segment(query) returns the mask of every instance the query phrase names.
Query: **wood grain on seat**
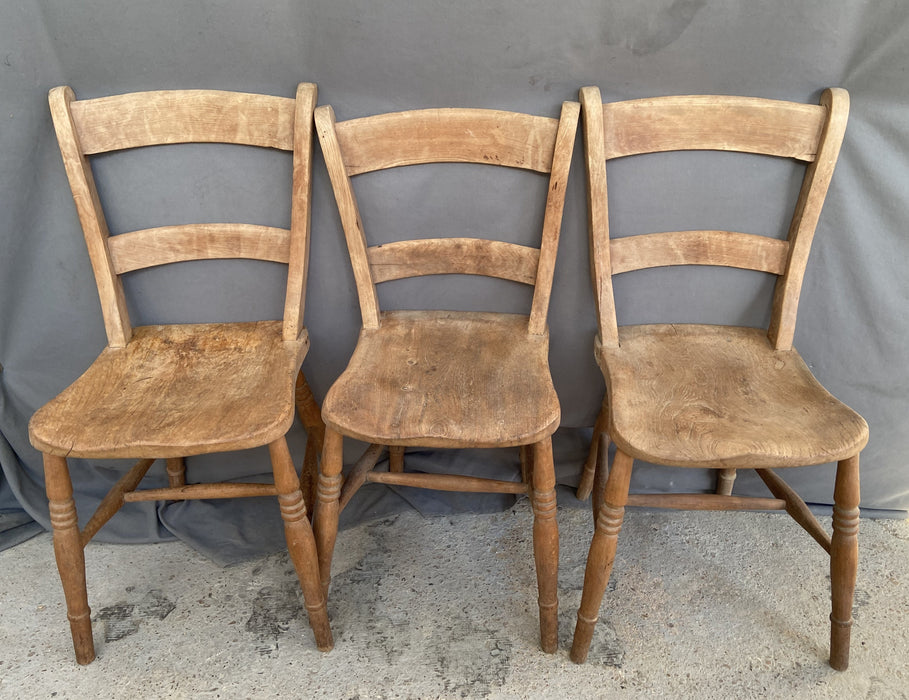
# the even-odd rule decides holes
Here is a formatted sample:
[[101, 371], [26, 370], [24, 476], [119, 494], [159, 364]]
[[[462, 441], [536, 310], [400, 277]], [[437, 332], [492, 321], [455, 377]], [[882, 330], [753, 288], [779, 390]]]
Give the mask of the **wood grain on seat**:
[[360, 440], [385, 444], [443, 447], [487, 447], [531, 444], [551, 434], [560, 420], [559, 404], [551, 380], [548, 363], [548, 335], [527, 335], [527, 315], [430, 311], [384, 312], [378, 329], [362, 329], [357, 347], [346, 369], [332, 387], [323, 404], [323, 415], [326, 425]]
[[294, 380], [310, 342], [306, 336], [297, 341], [282, 341], [280, 321], [228, 324], [195, 324], [135, 327], [130, 344], [122, 348], [106, 348], [83, 375], [36, 413], [30, 424], [31, 443], [46, 453], [64, 456], [102, 458], [187, 456], [215, 451], [237, 450], [266, 444], [284, 435], [294, 417]]
[[689, 324], [620, 326], [618, 348], [597, 347], [597, 357], [606, 378], [612, 408], [608, 433], [616, 445], [632, 457], [655, 463], [695, 467], [733, 467], [768, 468], [799, 466], [837, 461], [858, 453], [868, 440], [868, 427], [863, 418], [830, 394], [812, 374], [796, 350], [774, 351], [764, 329]]

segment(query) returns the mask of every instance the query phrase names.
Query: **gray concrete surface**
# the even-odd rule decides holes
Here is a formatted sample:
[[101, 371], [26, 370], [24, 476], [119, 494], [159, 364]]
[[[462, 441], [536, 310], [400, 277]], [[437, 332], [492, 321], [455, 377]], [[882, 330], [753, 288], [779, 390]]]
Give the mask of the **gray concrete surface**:
[[529, 506], [522, 500], [508, 513], [425, 519], [411, 512], [342, 532], [337, 545], [330, 610], [337, 647], [327, 655], [317, 652], [303, 614], [289, 558], [281, 554], [223, 570], [181, 544], [137, 545], [90, 545], [86, 553], [98, 659], [86, 668], [75, 665], [49, 535], [43, 535], [0, 554], [0, 698], [238, 698], [283, 697], [377, 698], [700, 697], [909, 698], [909, 521], [863, 520], [851, 668], [839, 674], [827, 666], [829, 580], [825, 553], [784, 514], [628, 512], [613, 576], [588, 664], [573, 665], [567, 655], [592, 526], [587, 509], [561, 507], [561, 649], [553, 656], [539, 651]]

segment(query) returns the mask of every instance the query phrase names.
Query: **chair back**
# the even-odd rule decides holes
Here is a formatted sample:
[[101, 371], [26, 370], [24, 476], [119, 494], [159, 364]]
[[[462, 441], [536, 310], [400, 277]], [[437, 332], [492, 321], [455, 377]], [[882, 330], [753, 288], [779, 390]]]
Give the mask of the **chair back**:
[[[302, 332], [309, 242], [312, 133], [312, 116], [318, 92], [315, 84], [299, 84], [295, 98], [206, 90], [173, 90], [134, 93], [77, 101], [71, 87], [53, 88], [48, 98], [58, 141], [90, 255], [110, 347], [121, 347], [128, 343], [132, 330], [120, 276], [132, 271], [173, 262], [203, 259], [243, 258], [272, 261], [289, 265], [283, 320], [283, 339], [296, 340]], [[294, 152], [290, 230], [244, 223], [211, 223], [165, 226], [110, 235], [89, 162], [92, 155], [139, 147], [187, 143], [218, 143], [246, 145]]]
[[[338, 122], [330, 105], [317, 108], [315, 115], [316, 127], [338, 205], [355, 276], [364, 328], [377, 328], [380, 316], [376, 284], [409, 277], [440, 274], [474, 274], [516, 281], [535, 287], [527, 330], [534, 335], [544, 333], [570, 163], [579, 113], [578, 103], [565, 102], [559, 119], [486, 109], [431, 109], [385, 114]], [[368, 246], [351, 182], [352, 176], [400, 166], [442, 162], [470, 163], [521, 168], [550, 176], [540, 247], [476, 238], [438, 238], [396, 241], [385, 245]]]
[[[672, 96], [603, 104], [598, 87], [585, 87], [580, 92], [584, 121], [585, 155], [588, 180], [591, 260], [601, 343], [609, 347], [619, 344], [611, 275], [645, 268], [675, 265], [715, 265], [749, 269], [777, 275], [768, 337], [778, 350], [791, 348], [801, 287], [810, 247], [843, 139], [849, 108], [848, 92], [835, 87], [824, 91], [819, 106], [756, 98], [724, 96]], [[626, 156], [678, 150], [732, 151], [797, 159], [808, 164], [786, 240], [735, 231], [703, 230], [650, 233], [610, 239], [605, 161]]]

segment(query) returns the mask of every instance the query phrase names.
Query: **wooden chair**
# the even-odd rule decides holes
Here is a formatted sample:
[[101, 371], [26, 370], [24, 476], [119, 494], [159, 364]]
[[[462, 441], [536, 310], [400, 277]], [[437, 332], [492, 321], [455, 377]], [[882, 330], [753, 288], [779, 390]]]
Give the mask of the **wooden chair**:
[[[101, 303], [109, 345], [78, 380], [33, 415], [29, 427], [31, 443], [43, 453], [55, 551], [64, 590], [77, 661], [84, 665], [94, 660], [94, 651], [85, 577], [84, 546], [126, 502], [277, 495], [290, 553], [296, 568], [318, 647], [324, 651], [333, 647], [325, 601], [318, 577], [316, 550], [303, 493], [311, 491], [322, 428], [319, 412], [300, 369], [310, 342], [302, 320], [308, 251], [313, 108], [318, 94], [315, 84], [300, 84], [295, 98], [200, 90], [147, 92], [77, 101], [70, 87], [57, 87], [49, 93], [50, 106], [63, 159], [87, 243]], [[292, 213], [290, 230], [246, 224], [204, 224], [159, 227], [110, 236], [87, 156], [136, 147], [191, 142], [216, 142], [293, 151]], [[120, 276], [131, 271], [178, 261], [216, 258], [248, 258], [288, 264], [284, 321], [131, 327]], [[268, 445], [275, 478], [274, 485], [251, 483], [185, 484], [184, 456], [244, 449]], [[140, 459], [114, 486], [80, 532], [67, 457], [95, 459], [136, 458]], [[298, 477], [284, 437], [294, 418], [295, 400], [310, 438], [302, 477]], [[165, 459], [170, 488], [135, 490], [155, 459]]]
[[[868, 440], [868, 426], [861, 417], [828, 393], [816, 380], [792, 345], [800, 289], [811, 242], [840, 148], [848, 113], [848, 94], [842, 89], [825, 90], [820, 105], [720, 96], [668, 97], [603, 104], [597, 87], [581, 89], [587, 162], [591, 249], [599, 329], [595, 352], [608, 388], [594, 436], [595, 532], [591, 545], [571, 656], [578, 663], [585, 661], [601, 601], [611, 571], [625, 505], [694, 509], [785, 509], [831, 556], [832, 604], [831, 667], [847, 668], [853, 594], [856, 574], [859, 491], [859, 453]], [[638, 154], [689, 149], [735, 151], [791, 158], [808, 163], [787, 240], [738, 232], [709, 230], [657, 233], [609, 239], [605, 161]], [[769, 329], [687, 324], [617, 326], [612, 281], [614, 275], [643, 268], [689, 264], [730, 266], [778, 275]], [[739, 468], [755, 468], [774, 498], [741, 498], [725, 494], [629, 495], [629, 480], [634, 459], [657, 464], [724, 470], [729, 477]], [[834, 494], [833, 536], [827, 534], [798, 495], [773, 470], [838, 461]], [[618, 448], [607, 478], [606, 453], [610, 437]], [[580, 495], [589, 494], [591, 478], [586, 477]]]
[[[349, 248], [361, 308], [362, 329], [350, 363], [326, 395], [322, 413], [326, 430], [314, 521], [323, 590], [327, 593], [339, 512], [364, 482], [470, 492], [527, 493], [534, 509], [534, 550], [538, 580], [542, 649], [556, 651], [558, 543], [551, 436], [560, 422], [560, 410], [549, 372], [547, 314], [567, 180], [579, 113], [578, 103], [564, 103], [560, 120], [509, 112], [474, 109], [436, 109], [386, 114], [336, 123], [331, 106], [316, 109], [316, 126]], [[540, 248], [473, 238], [438, 238], [400, 241], [368, 247], [350, 177], [393, 167], [434, 162], [490, 164], [526, 169], [550, 175]], [[424, 311], [379, 311], [376, 284], [409, 277], [451, 273], [482, 275], [520, 282], [534, 287], [530, 316], [488, 312]], [[521, 483], [456, 475], [405, 472], [404, 448], [409, 446], [443, 448], [520, 446], [522, 461]], [[342, 484], [342, 439], [346, 435], [372, 444]], [[390, 450], [389, 472], [372, 471], [385, 444]]]

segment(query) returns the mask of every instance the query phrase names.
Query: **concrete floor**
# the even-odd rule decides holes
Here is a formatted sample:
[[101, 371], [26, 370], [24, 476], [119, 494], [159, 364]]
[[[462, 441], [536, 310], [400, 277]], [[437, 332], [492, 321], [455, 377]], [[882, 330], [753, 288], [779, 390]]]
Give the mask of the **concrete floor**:
[[98, 658], [86, 668], [75, 665], [49, 534], [42, 535], [0, 554], [0, 698], [179, 698], [318, 697], [343, 698], [699, 697], [909, 698], [909, 521], [861, 521], [861, 555], [850, 670], [838, 674], [827, 665], [829, 599], [826, 554], [784, 514], [628, 511], [612, 579], [588, 663], [578, 667], [567, 658], [592, 526], [588, 510], [561, 507], [561, 649], [553, 656], [539, 651], [529, 505], [524, 499], [507, 513], [425, 519], [410, 512], [342, 532], [337, 543], [330, 610], [337, 647], [327, 655], [317, 652], [303, 615], [295, 577], [286, 554], [222, 569], [179, 543], [123, 546], [92, 543], [87, 550], [89, 591]]

